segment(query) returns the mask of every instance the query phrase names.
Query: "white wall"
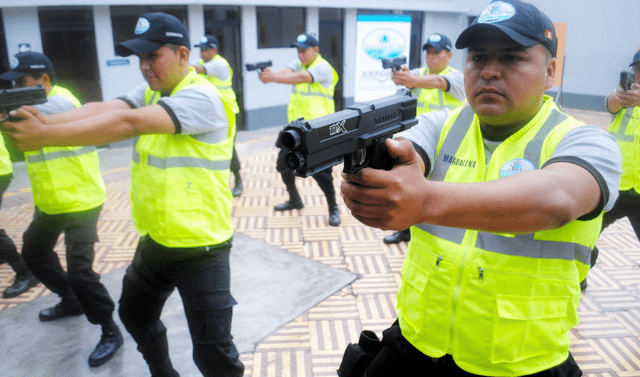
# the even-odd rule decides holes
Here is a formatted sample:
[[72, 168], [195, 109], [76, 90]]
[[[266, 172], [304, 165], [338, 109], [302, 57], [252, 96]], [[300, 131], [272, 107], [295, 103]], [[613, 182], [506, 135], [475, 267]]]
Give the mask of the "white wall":
[[[14, 56], [19, 52], [19, 44], [29, 43], [31, 51], [38, 52], [43, 52], [37, 8], [31, 7], [4, 8], [2, 14], [5, 27], [5, 36], [9, 61], [10, 63], [17, 63]], [[11, 27], [6, 26], [11, 25]]]
[[[114, 46], [110, 11], [108, 6], [93, 6], [94, 15], [96, 42], [101, 87], [104, 101], [108, 101], [128, 92], [145, 81], [140, 71], [139, 66], [139, 59], [134, 55], [127, 57], [122, 57], [115, 55], [115, 46]], [[128, 62], [128, 64], [118, 64], [118, 63]]]

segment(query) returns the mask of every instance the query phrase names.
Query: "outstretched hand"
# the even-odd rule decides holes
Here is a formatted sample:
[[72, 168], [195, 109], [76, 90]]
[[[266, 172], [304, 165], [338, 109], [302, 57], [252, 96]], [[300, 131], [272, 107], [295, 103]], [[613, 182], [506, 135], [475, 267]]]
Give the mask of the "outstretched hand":
[[405, 66], [403, 69], [392, 73], [391, 78], [393, 82], [397, 85], [404, 86], [408, 88], [415, 88], [415, 80], [414, 82], [416, 76], [409, 71]]
[[622, 107], [633, 107], [640, 106], [640, 84], [636, 83], [633, 83], [630, 90], [625, 91], [619, 87], [617, 88], [616, 93]]
[[341, 194], [347, 207], [351, 210], [351, 214], [363, 224], [385, 230], [402, 230], [421, 222], [422, 209], [428, 198], [429, 183], [424, 176], [422, 159], [414, 149], [411, 141], [401, 138], [396, 139], [387, 139], [386, 145], [392, 157], [398, 158], [397, 164], [389, 171], [380, 169], [366, 168], [354, 174], [342, 174]]
[[46, 137], [44, 136], [45, 126], [45, 121], [43, 116], [35, 107], [29, 106], [23, 106], [18, 109], [10, 112], [9, 115], [13, 118], [19, 118], [19, 121], [9, 120], [5, 121], [0, 124], [0, 128], [4, 134], [12, 140], [18, 150], [25, 151], [37, 150], [45, 146]]

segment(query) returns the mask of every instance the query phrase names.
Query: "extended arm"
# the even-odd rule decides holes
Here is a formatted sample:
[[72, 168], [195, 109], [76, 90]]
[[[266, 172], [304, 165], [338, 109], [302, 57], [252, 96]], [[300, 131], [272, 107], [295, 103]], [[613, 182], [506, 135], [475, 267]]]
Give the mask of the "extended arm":
[[4, 132], [13, 139], [20, 151], [36, 150], [46, 146], [65, 146], [98, 145], [123, 140], [143, 134], [163, 133], [170, 134], [176, 133], [174, 123], [167, 111], [160, 104], [133, 109], [128, 106], [126, 102], [119, 100], [113, 100], [105, 103], [91, 103], [69, 112], [42, 118], [35, 108], [25, 106], [15, 112], [15, 116], [25, 119], [18, 122], [5, 122], [2, 127]]
[[503, 179], [478, 183], [453, 183], [428, 181], [423, 176], [421, 160], [409, 140], [388, 140], [387, 145], [392, 155], [397, 155], [401, 162], [390, 171], [364, 169], [354, 175], [344, 175], [341, 190], [346, 204], [357, 219], [367, 225], [383, 229], [400, 230], [422, 222], [445, 226], [496, 232], [523, 233], [557, 228], [596, 209], [600, 202], [601, 196], [600, 186], [592, 174], [582, 167], [571, 163], [560, 162], [551, 164], [543, 169], [520, 173]]
[[260, 75], [260, 80], [264, 83], [268, 83], [272, 82], [284, 84], [288, 84], [295, 85], [303, 83], [313, 83], [313, 78], [311, 74], [307, 71], [303, 72], [296, 72], [289, 68], [274, 72], [267, 66]]
[[640, 85], [637, 83], [633, 83], [630, 90], [625, 91], [620, 87], [617, 88], [611, 91], [607, 99], [606, 106], [610, 113], [615, 113], [619, 112], [622, 108], [627, 107], [633, 107], [640, 106]]
[[397, 85], [402, 85], [411, 89], [417, 88], [430, 89], [439, 89], [444, 91], [448, 91], [448, 84], [444, 77], [437, 74], [433, 74], [422, 76], [415, 75], [405, 67], [403, 69], [393, 73], [391, 77], [393, 82]]

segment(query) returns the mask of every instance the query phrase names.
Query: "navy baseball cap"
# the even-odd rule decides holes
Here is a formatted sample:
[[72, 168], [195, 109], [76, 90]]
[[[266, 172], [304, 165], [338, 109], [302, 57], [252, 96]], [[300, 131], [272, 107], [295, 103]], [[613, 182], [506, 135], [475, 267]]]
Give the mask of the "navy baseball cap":
[[497, 0], [491, 2], [473, 22], [470, 26], [461, 33], [456, 42], [456, 48], [461, 49], [468, 47], [476, 36], [488, 31], [498, 29], [519, 45], [526, 47], [541, 44], [549, 50], [555, 58], [556, 52], [556, 35], [553, 23], [547, 16], [531, 4], [516, 0]]
[[640, 51], [637, 51], [634, 55], [632, 63], [629, 66], [631, 67], [638, 63], [640, 63]]
[[304, 34], [300, 34], [297, 38], [296, 43], [291, 44], [290, 47], [296, 47], [300, 48], [305, 49], [309, 47], [314, 47], [319, 45], [319, 43], [317, 39], [312, 35], [307, 33], [302, 33]]
[[430, 36], [427, 41], [423, 46], [422, 50], [427, 50], [428, 47], [432, 47], [437, 51], [445, 50], [450, 51], [452, 50], [452, 44], [448, 37], [439, 33], [435, 33]]
[[44, 54], [28, 51], [30, 52], [22, 52], [15, 55], [17, 62], [11, 64], [10, 70], [0, 75], [1, 80], [15, 81], [32, 72], [41, 72], [51, 74], [55, 73], [52, 62]]
[[158, 49], [166, 44], [183, 45], [190, 49], [190, 43], [188, 33], [185, 27], [179, 19], [171, 15], [160, 12], [143, 14], [138, 20], [135, 30], [135, 38], [118, 44], [115, 48], [116, 54], [124, 57], [136, 54], [142, 54], [149, 53]]
[[200, 41], [199, 43], [194, 46], [195, 47], [203, 49], [218, 48], [219, 44], [217, 38], [213, 36], [207, 35], [205, 35]]

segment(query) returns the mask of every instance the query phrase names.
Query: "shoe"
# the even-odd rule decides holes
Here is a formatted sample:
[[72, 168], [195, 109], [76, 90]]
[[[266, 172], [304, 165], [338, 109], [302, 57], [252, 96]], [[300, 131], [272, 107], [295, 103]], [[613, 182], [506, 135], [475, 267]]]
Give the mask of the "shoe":
[[28, 272], [25, 274], [16, 276], [14, 283], [3, 292], [3, 298], [7, 299], [15, 297], [27, 291], [31, 288], [37, 285], [39, 281], [32, 273]]
[[89, 357], [88, 362], [90, 367], [97, 367], [109, 361], [115, 354], [118, 348], [122, 347], [123, 341], [123, 337], [117, 325], [112, 320], [110, 324], [102, 326], [102, 334], [101, 339], [94, 350]]
[[242, 195], [243, 191], [242, 181], [241, 180], [237, 180], [235, 184], [235, 186], [232, 190], [232, 194], [234, 197], [238, 197]]
[[302, 209], [304, 206], [300, 198], [296, 200], [290, 200], [282, 204], [274, 206], [274, 210], [277, 211], [284, 211], [294, 209]]
[[336, 207], [329, 210], [329, 225], [334, 226], [339, 226], [341, 222], [340, 214], [339, 209]]
[[383, 242], [386, 244], [396, 244], [405, 241], [409, 241], [411, 238], [411, 234], [409, 229], [405, 229], [405, 230], [395, 232], [391, 235], [384, 237]]
[[80, 315], [85, 313], [77, 300], [75, 303], [69, 304], [63, 303], [62, 301], [54, 307], [44, 309], [40, 311], [39, 316], [40, 321], [52, 321], [61, 318], [69, 316], [75, 316]]

